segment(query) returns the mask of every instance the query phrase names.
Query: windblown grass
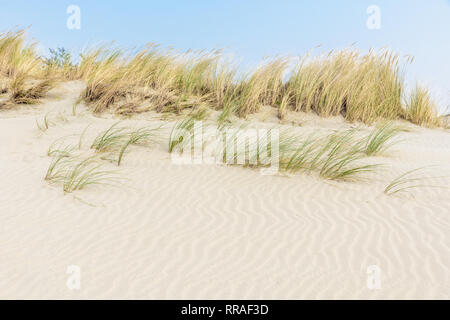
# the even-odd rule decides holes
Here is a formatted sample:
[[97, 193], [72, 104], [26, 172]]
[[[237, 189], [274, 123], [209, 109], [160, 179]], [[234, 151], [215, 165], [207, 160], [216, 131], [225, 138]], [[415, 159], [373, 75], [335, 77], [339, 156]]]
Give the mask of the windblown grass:
[[417, 86], [410, 96], [407, 105], [407, 110], [408, 118], [411, 122], [422, 126], [435, 127], [441, 125], [441, 122], [437, 112], [436, 104], [432, 100], [429, 91], [425, 87]]
[[124, 155], [130, 145], [142, 145], [149, 144], [155, 141], [158, 136], [157, 134], [161, 127], [150, 128], [144, 127], [134, 130], [127, 127], [119, 127], [120, 122], [116, 122], [108, 129], [97, 136], [91, 146], [91, 149], [95, 149], [99, 153], [109, 152], [112, 154], [117, 154], [117, 164], [120, 166]]
[[[357, 162], [363, 158], [358, 144], [349, 144], [352, 138], [354, 131], [350, 130], [341, 134], [332, 135], [319, 153], [317, 154], [323, 157], [314, 159], [312, 170], [317, 165], [320, 169], [320, 176], [327, 179], [336, 180], [350, 180], [354, 179], [361, 173], [373, 171], [379, 165], [363, 164]], [[323, 152], [324, 149], [327, 152]]]
[[156, 128], [141, 128], [134, 131], [129, 134], [129, 138], [123, 144], [120, 148], [118, 156], [117, 163], [120, 166], [123, 157], [126, 151], [130, 145], [141, 145], [148, 144], [155, 141], [156, 135], [160, 127]]
[[290, 105], [297, 111], [314, 112], [322, 116], [328, 116], [343, 115], [348, 121], [359, 121], [370, 123], [382, 118], [392, 119], [402, 117], [404, 112], [401, 105], [401, 101], [403, 85], [402, 75], [399, 66], [399, 57], [392, 52], [386, 51], [377, 53], [372, 50], [365, 56], [354, 50], [343, 50], [310, 60], [308, 56], [302, 59], [288, 82], [289, 94], [292, 98]]
[[24, 78], [16, 78], [11, 86], [10, 102], [14, 104], [36, 104], [40, 102], [42, 98], [44, 98], [50, 89], [52, 89], [55, 83], [53, 79], [47, 79], [40, 81], [36, 84], [27, 87]]
[[283, 152], [281, 160], [282, 165], [281, 169], [288, 172], [296, 172], [300, 171], [309, 172], [316, 172], [323, 178], [333, 180], [353, 180], [359, 178], [361, 174], [374, 171], [379, 165], [365, 164], [361, 162], [365, 155], [361, 152], [360, 143], [355, 137], [355, 130], [346, 130], [346, 131], [335, 133], [325, 136], [320, 136], [312, 134], [304, 138], [300, 137], [290, 137], [287, 143], [290, 147], [286, 148], [287, 152]]
[[391, 122], [383, 122], [379, 127], [374, 129], [367, 137], [363, 148], [366, 155], [370, 156], [379, 155], [384, 152], [398, 141], [392, 141], [392, 139], [398, 135], [403, 129]]
[[10, 78], [30, 76], [35, 76], [40, 75], [41, 71], [40, 69], [41, 65], [41, 61], [35, 52], [35, 43], [27, 44], [25, 38], [25, 30], [19, 30], [17, 31], [12, 31], [4, 33], [0, 33], [0, 75], [4, 77]]
[[69, 53], [62, 48], [51, 51], [51, 57], [44, 59], [36, 55], [33, 43], [29, 44], [25, 41], [24, 31], [0, 33], [0, 92], [10, 94], [7, 103], [2, 99], [0, 107], [5, 108], [12, 104], [37, 103], [48, 91], [57, 79], [81, 79], [86, 81], [86, 88], [80, 97], [95, 113], [109, 110], [124, 115], [130, 115], [151, 110], [179, 113], [185, 109], [206, 107], [222, 111], [218, 122], [223, 123], [233, 114], [243, 117], [260, 110], [261, 106], [271, 106], [278, 109], [278, 115], [282, 120], [289, 111], [313, 112], [324, 117], [341, 115], [348, 121], [358, 121], [368, 124], [384, 119], [405, 119], [419, 125], [438, 126], [440, 121], [428, 91], [419, 87], [408, 97], [404, 90], [404, 66], [413, 60], [409, 58], [404, 59], [390, 50], [370, 51], [364, 54], [352, 48], [313, 57], [308, 54], [294, 61], [291, 57], [279, 57], [267, 60], [254, 70], [245, 74], [240, 73], [234, 61], [223, 56], [222, 50], [178, 52], [151, 44], [141, 50], [132, 52], [118, 48], [105, 46], [93, 48], [82, 54], [79, 64], [74, 64]]
[[238, 116], [245, 116], [251, 113], [257, 112], [262, 105], [268, 105], [275, 106], [279, 100], [284, 88], [283, 79], [283, 75], [288, 65], [288, 60], [285, 58], [279, 58], [261, 65], [254, 73], [248, 76], [248, 80], [243, 80], [238, 88]]
[[121, 180], [116, 171], [103, 169], [103, 165], [99, 160], [97, 156], [93, 156], [80, 160], [75, 157], [69, 157], [59, 152], [52, 160], [46, 174], [45, 179], [51, 183], [61, 183], [65, 193], [70, 193], [77, 190], [81, 190], [90, 185], [96, 185], [103, 184], [114, 185], [120, 182]]
[[[87, 80], [87, 87], [83, 95], [83, 99], [94, 107], [94, 112], [101, 112], [115, 105], [119, 105], [116, 111], [123, 114], [129, 114], [154, 109], [160, 112], [179, 112], [184, 109], [207, 104], [213, 107], [223, 105], [234, 88], [232, 84], [235, 71], [219, 61], [219, 50], [210, 53], [198, 52], [189, 52], [181, 55], [169, 50], [163, 50], [154, 44], [149, 46], [133, 55], [127, 54], [122, 50], [100, 48], [92, 50], [83, 56], [79, 68], [79, 76]], [[139, 103], [145, 100], [148, 102], [145, 110], [139, 109]]]
[[[379, 52], [371, 51], [364, 55], [355, 50], [344, 50], [311, 59], [308, 55], [301, 59], [296, 67], [292, 68], [292, 59], [283, 57], [267, 61], [245, 76], [239, 76], [233, 64], [221, 58], [220, 51], [177, 54], [172, 51], [161, 50], [156, 46], [151, 46], [131, 57], [125, 56], [121, 50], [96, 50], [84, 57], [80, 65], [80, 75], [88, 80], [88, 86], [83, 97], [89, 103], [94, 104], [94, 111], [102, 112], [130, 96], [136, 100], [130, 106], [122, 107], [120, 112], [132, 113], [141, 100], [149, 100], [148, 106], [158, 111], [166, 111], [179, 112], [183, 109], [204, 105], [223, 111], [218, 120], [222, 123], [232, 112], [242, 117], [259, 110], [261, 106], [268, 105], [278, 108], [280, 119], [290, 110], [309, 112], [314, 112], [323, 117], [341, 115], [349, 121], [359, 121], [370, 124], [381, 119], [409, 119], [416, 123], [425, 123], [429, 120], [418, 121], [426, 114], [417, 112], [415, 117], [409, 116], [402, 102], [404, 91], [403, 71], [400, 57], [387, 49]], [[415, 99], [418, 106], [426, 108], [427, 99]]]
[[[47, 75], [43, 80], [44, 73], [42, 67], [43, 66], [42, 59], [35, 53], [35, 43], [27, 43], [25, 39], [25, 34], [24, 30], [19, 30], [0, 34], [0, 80], [7, 79], [7, 86], [2, 88], [2, 92], [9, 94], [8, 100], [2, 103], [1, 107], [9, 107], [16, 104], [34, 104], [40, 101], [54, 85], [54, 81], [51, 75]], [[5, 80], [1, 81], [5, 84]]]
[[292, 137], [288, 138], [290, 140], [284, 140], [289, 147], [287, 149], [283, 154], [282, 161], [283, 159], [283, 169], [288, 172], [294, 172], [302, 170], [309, 170], [311, 167], [311, 159], [314, 159], [320, 147], [319, 141], [322, 141], [314, 135], [310, 135], [305, 138], [296, 137]]
[[101, 152], [114, 151], [118, 149], [123, 142], [127, 140], [128, 136], [128, 128], [124, 127], [119, 127], [120, 121], [115, 123], [106, 130], [98, 135], [92, 143], [91, 148], [96, 150], [96, 152]]
[[55, 113], [53, 112], [46, 112], [44, 116], [41, 123], [36, 117], [36, 125], [39, 130], [43, 133], [44, 133], [52, 126], [56, 124], [55, 120], [56, 121], [64, 122], [66, 123], [70, 121], [68, 119], [63, 112], [59, 112], [55, 115], [53, 116], [51, 115]]
[[64, 192], [68, 193], [72, 192], [76, 190], [81, 190], [89, 185], [104, 184], [110, 184], [118, 182], [117, 172], [112, 170], [103, 170], [102, 165], [95, 156], [84, 159], [77, 163], [72, 167], [68, 171], [63, 183], [63, 188]]
[[325, 179], [336, 180], [354, 180], [360, 178], [361, 174], [374, 171], [379, 165], [367, 164], [360, 161], [366, 156], [361, 151], [359, 140], [355, 138], [355, 130], [348, 130], [327, 135], [310, 134], [304, 137], [297, 134], [293, 134], [287, 130], [281, 130], [277, 128], [273, 128], [269, 130], [267, 139], [252, 141], [243, 139], [248, 137], [247, 133], [243, 133], [244, 127], [236, 130], [235, 134], [230, 136], [226, 142], [227, 146], [238, 141], [247, 145], [239, 147], [236, 143], [237, 148], [232, 148], [232, 155], [226, 155], [226, 163], [235, 163], [238, 158], [246, 159], [244, 166], [263, 167], [270, 165], [270, 161], [277, 160], [272, 158], [273, 148], [270, 137], [274, 134], [276, 129], [279, 138], [277, 154], [280, 171], [293, 173], [297, 172], [316, 173], [321, 177]]
[[66, 154], [58, 152], [57, 151], [54, 155], [45, 175], [44, 180], [48, 181], [50, 183], [57, 183], [63, 181], [66, 174], [66, 169], [67, 167], [70, 163], [70, 158], [68, 158]]
[[50, 112], [47, 112], [44, 116], [41, 124], [36, 118], [36, 125], [39, 130], [44, 133], [45, 132], [46, 132], [53, 123], [50, 119]]
[[91, 125], [90, 123], [89, 125], [87, 125], [80, 135], [79, 137], [78, 144], [78, 148], [80, 151], [83, 145], [83, 141], [86, 133], [88, 129]]
[[384, 192], [387, 195], [394, 195], [402, 193], [407, 193], [411, 195], [413, 194], [409, 190], [414, 189], [425, 187], [438, 188], [447, 188], [442, 186], [430, 185], [424, 181], [443, 177], [419, 177], [414, 174], [425, 169], [427, 167], [422, 167], [420, 168], [414, 169], [406, 172], [402, 174], [393, 180], [385, 187]]
[[[292, 173], [299, 172], [316, 173], [323, 178], [333, 180], [352, 180], [359, 179], [362, 174], [374, 171], [380, 166], [376, 164], [369, 164], [362, 160], [367, 156], [365, 143], [368, 137], [357, 138], [357, 130], [347, 130], [325, 135], [311, 134], [304, 136], [293, 133], [291, 129], [286, 128], [256, 129], [243, 125], [237, 127], [228, 125], [216, 127], [214, 155], [216, 162], [231, 165], [239, 165], [247, 167], [262, 168], [271, 166], [276, 162], [280, 171]], [[175, 124], [169, 142], [169, 153], [177, 149], [192, 153], [195, 144], [194, 139], [195, 123], [195, 119], [187, 118]], [[208, 148], [209, 142], [204, 135], [201, 147], [204, 152]], [[379, 141], [377, 147], [381, 150], [385, 141]], [[204, 132], [208, 131], [203, 128], [199, 127]], [[277, 141], [274, 145], [272, 137]], [[186, 146], [191, 148], [186, 150]]]
[[72, 145], [67, 145], [65, 144], [66, 140], [69, 136], [68, 136], [57, 139], [49, 146], [47, 153], [47, 156], [52, 157], [57, 156], [55, 155], [60, 155], [64, 157], [69, 157], [73, 156], [73, 153], [76, 149], [76, 147]]
[[[191, 142], [194, 129], [194, 125], [196, 120], [195, 117], [188, 117], [180, 121], [176, 122], [170, 134], [168, 148], [170, 154], [177, 148], [182, 149], [183, 146]], [[188, 141], [186, 140], [191, 139]]]
[[230, 122], [230, 117], [237, 112], [237, 105], [234, 100], [232, 96], [231, 96], [223, 103], [223, 108], [219, 116], [218, 117], [217, 121], [220, 126]]

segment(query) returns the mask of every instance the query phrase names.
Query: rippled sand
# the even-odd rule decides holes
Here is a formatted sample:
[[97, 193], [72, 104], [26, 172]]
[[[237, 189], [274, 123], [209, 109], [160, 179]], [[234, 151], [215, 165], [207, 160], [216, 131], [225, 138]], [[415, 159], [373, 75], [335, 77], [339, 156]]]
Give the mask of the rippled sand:
[[[75, 81], [57, 89], [45, 105], [0, 113], [0, 270], [0, 298], [81, 299], [119, 298], [156, 299], [400, 299], [448, 299], [450, 295], [450, 190], [446, 188], [423, 187], [411, 191], [413, 195], [386, 196], [383, 188], [398, 175], [414, 168], [433, 165], [426, 174], [440, 177], [432, 181], [432, 185], [450, 187], [450, 133], [442, 129], [432, 130], [415, 127], [401, 136], [402, 141], [385, 156], [374, 159], [387, 166], [366, 182], [348, 183], [326, 181], [304, 174], [290, 177], [261, 175], [257, 170], [213, 165], [176, 165], [172, 163], [165, 142], [152, 148], [135, 148], [126, 157], [121, 170], [129, 179], [123, 187], [95, 186], [65, 196], [60, 187], [48, 185], [43, 179], [50, 161], [46, 154], [49, 145], [58, 138], [73, 134], [80, 134], [87, 125], [91, 124], [86, 136], [86, 145], [99, 132], [117, 121], [108, 116], [98, 118], [85, 111], [76, 117], [71, 116], [72, 106], [83, 86]], [[48, 111], [65, 113], [68, 121], [58, 120], [42, 135], [35, 125]], [[72, 265], [79, 266], [81, 271], [81, 286], [79, 290], [69, 290], [67, 268]], [[304, 124], [305, 130], [351, 126], [340, 122], [317, 119]], [[373, 275], [371, 265], [380, 271], [380, 289], [366, 285]], [[140, 117], [128, 123], [157, 122]]]

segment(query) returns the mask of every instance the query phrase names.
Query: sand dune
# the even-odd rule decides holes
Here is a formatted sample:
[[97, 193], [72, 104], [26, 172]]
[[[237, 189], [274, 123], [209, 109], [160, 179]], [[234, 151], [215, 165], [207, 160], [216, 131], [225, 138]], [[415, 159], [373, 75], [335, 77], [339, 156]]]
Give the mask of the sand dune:
[[[165, 141], [151, 148], [135, 148], [127, 156], [120, 170], [129, 178], [123, 187], [93, 186], [65, 196], [60, 187], [48, 185], [43, 179], [50, 161], [46, 154], [49, 145], [58, 138], [81, 133], [87, 125], [86, 144], [100, 131], [116, 121], [112, 116], [95, 117], [81, 106], [79, 115], [71, 116], [72, 108], [84, 84], [77, 81], [59, 86], [44, 105], [0, 112], [0, 161], [2, 172], [0, 187], [0, 299], [100, 299], [104, 298], [171, 299], [389, 299], [400, 298], [423, 299], [450, 299], [450, 189], [424, 186], [411, 191], [415, 197], [404, 195], [386, 196], [383, 188], [399, 174], [415, 168], [432, 165], [425, 174], [438, 177], [429, 184], [450, 187], [450, 138], [448, 131], [412, 127], [412, 131], [401, 133], [401, 141], [384, 157], [377, 159], [387, 166], [364, 182], [330, 182], [311, 175], [263, 176], [257, 170], [217, 165], [177, 165], [171, 162]], [[305, 122], [299, 130], [319, 130], [352, 126], [337, 120], [313, 118]], [[71, 264], [81, 267], [81, 289], [72, 291], [67, 286], [67, 269]], [[367, 287], [368, 267], [375, 265], [381, 270], [381, 289], [371, 289]], [[49, 111], [54, 123], [43, 135], [36, 127], [36, 119], [41, 120]], [[124, 121], [132, 124], [167, 123], [144, 115]], [[57, 118], [60, 112], [68, 121]]]

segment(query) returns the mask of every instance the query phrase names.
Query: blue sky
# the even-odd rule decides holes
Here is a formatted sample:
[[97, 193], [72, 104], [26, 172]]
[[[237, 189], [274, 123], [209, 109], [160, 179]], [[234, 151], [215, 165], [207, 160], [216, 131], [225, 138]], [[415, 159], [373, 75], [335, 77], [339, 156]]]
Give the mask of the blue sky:
[[[322, 51], [347, 47], [356, 42], [356, 46], [362, 50], [387, 46], [402, 54], [415, 55], [415, 64], [407, 68], [407, 78], [410, 83], [421, 82], [431, 87], [444, 110], [450, 103], [450, 0], [308, 0], [227, 0], [143, 1], [131, 0], [125, 1], [103, 0], [20, 0], [10, 1], [2, 0], [0, 15], [0, 31], [29, 26], [29, 35], [39, 41], [41, 49], [62, 46], [77, 54], [85, 45], [114, 41], [119, 45], [127, 47], [141, 46], [148, 42], [154, 42], [181, 50], [194, 49], [212, 49], [216, 47], [225, 47], [227, 51], [242, 59], [244, 63], [255, 64], [264, 56], [302, 54], [319, 45]], [[65, 11], [69, 5], [78, 5], [81, 10], [81, 30], [70, 30], [65, 26], [69, 15]], [[369, 16], [366, 11], [370, 5], [378, 5], [381, 13], [381, 30], [369, 30], [365, 24]]]

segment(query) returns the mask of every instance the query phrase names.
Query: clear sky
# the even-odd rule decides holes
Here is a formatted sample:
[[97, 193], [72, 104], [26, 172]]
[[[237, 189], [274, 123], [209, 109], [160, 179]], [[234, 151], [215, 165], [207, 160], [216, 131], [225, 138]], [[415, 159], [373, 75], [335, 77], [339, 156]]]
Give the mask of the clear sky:
[[[141, 46], [148, 42], [154, 42], [181, 50], [192, 49], [212, 49], [216, 47], [224, 47], [248, 64], [256, 64], [263, 56], [303, 54], [321, 44], [321, 50], [337, 49], [347, 47], [356, 42], [356, 46], [362, 50], [387, 46], [400, 53], [415, 55], [414, 65], [407, 68], [407, 78], [410, 83], [420, 82], [429, 85], [439, 100], [442, 111], [450, 104], [450, 0], [262, 0], [169, 0], [163, 1], [111, 0], [0, 0], [0, 31], [29, 26], [29, 35], [40, 42], [41, 50], [62, 46], [77, 54], [86, 45], [114, 41], [119, 45], [127, 47]], [[77, 5], [81, 11], [81, 29], [67, 29], [66, 22], [70, 15], [66, 11], [69, 5]], [[367, 8], [375, 4], [380, 10], [380, 29], [369, 29], [366, 22], [374, 13], [367, 14]]]

